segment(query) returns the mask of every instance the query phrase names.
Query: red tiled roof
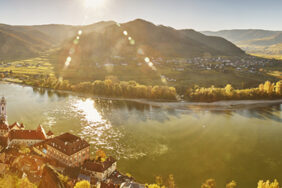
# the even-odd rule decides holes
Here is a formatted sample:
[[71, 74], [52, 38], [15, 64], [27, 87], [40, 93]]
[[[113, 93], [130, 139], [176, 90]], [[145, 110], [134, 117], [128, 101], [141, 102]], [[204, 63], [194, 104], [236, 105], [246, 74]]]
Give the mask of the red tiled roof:
[[9, 126], [10, 130], [11, 129], [16, 126], [19, 128], [24, 128], [24, 125], [22, 124], [18, 124], [20, 123], [16, 122]]
[[85, 148], [90, 146], [87, 142], [79, 137], [76, 136], [69, 133], [65, 133], [52, 139], [48, 142], [48, 145], [55, 148], [56, 149], [69, 156]]
[[109, 157], [105, 160], [107, 161], [102, 162], [94, 160], [86, 160], [83, 165], [83, 169], [84, 169], [91, 171], [98, 172], [103, 172], [113, 165], [116, 161], [113, 157]]
[[10, 140], [17, 139], [21, 139], [38, 140], [45, 140], [46, 138], [43, 132], [35, 130], [11, 130], [9, 134], [9, 138]]

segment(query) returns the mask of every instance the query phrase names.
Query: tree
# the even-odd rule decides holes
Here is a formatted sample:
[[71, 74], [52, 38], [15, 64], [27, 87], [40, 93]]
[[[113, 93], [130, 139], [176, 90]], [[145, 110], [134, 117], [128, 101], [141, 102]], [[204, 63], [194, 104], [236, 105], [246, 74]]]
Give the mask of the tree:
[[73, 187], [76, 188], [90, 188], [90, 183], [88, 181], [84, 180], [81, 181], [76, 183], [77, 184]]
[[145, 188], [165, 188], [165, 186], [160, 186], [156, 184], [150, 184], [145, 186], [147, 187]]
[[96, 158], [94, 159], [98, 160], [101, 160], [102, 162], [106, 160], [107, 157], [105, 152], [103, 150], [99, 149], [100, 150], [97, 150], [96, 154]]
[[233, 93], [233, 88], [231, 84], [227, 84], [225, 88], [225, 93], [229, 96], [231, 96]]
[[236, 182], [232, 180], [231, 182], [226, 185], [226, 188], [234, 188], [238, 185], [237, 184]]
[[279, 184], [277, 180], [275, 178], [274, 182], [270, 182], [268, 179], [265, 183], [263, 180], [261, 180], [258, 182], [258, 187], [256, 188], [279, 188]]
[[156, 176], [155, 179], [157, 185], [162, 186], [163, 185], [163, 181], [162, 176]]
[[266, 81], [264, 85], [264, 90], [267, 94], [271, 94], [273, 91], [274, 86], [273, 85], [270, 81]]
[[259, 87], [259, 91], [262, 92], [264, 91], [264, 84], [260, 84]]
[[19, 179], [16, 185], [16, 188], [36, 188], [37, 186], [36, 185], [31, 183], [27, 178], [22, 178], [24, 179]]
[[276, 94], [281, 95], [282, 93], [282, 80], [281, 80], [277, 82], [276, 81], [275, 90]]
[[171, 174], [169, 174], [167, 182], [167, 187], [170, 188], [176, 188], [175, 181], [174, 180], [174, 176]]
[[210, 179], [206, 180], [202, 185], [201, 188], [216, 188], [216, 183], [214, 179]]
[[21, 179], [16, 176], [12, 175], [5, 174], [3, 178], [0, 178], [0, 187], [13, 188], [34, 188], [38, 187], [36, 185], [32, 183], [26, 178]]

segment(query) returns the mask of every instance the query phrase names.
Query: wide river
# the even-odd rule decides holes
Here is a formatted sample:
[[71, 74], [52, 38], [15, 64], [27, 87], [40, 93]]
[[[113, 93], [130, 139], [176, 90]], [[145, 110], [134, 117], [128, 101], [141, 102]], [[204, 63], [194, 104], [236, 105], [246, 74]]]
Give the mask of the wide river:
[[256, 187], [258, 179], [277, 179], [282, 183], [282, 103], [257, 105], [250, 102], [246, 105], [233, 105], [222, 103], [218, 105], [203, 105], [180, 103], [143, 103], [139, 101], [133, 101], [100, 99], [72, 94], [61, 94], [36, 90], [31, 87], [22, 86], [14, 84], [0, 83], [0, 95], [5, 95], [8, 103], [8, 119], [11, 124], [16, 121], [25, 123], [26, 128], [35, 129], [40, 123], [47, 131], [51, 129], [56, 135], [66, 132], [70, 132], [86, 139], [91, 145], [92, 154], [99, 148], [104, 149], [108, 155], [112, 155], [118, 159], [118, 168], [123, 172], [132, 174], [139, 182], [154, 182], [154, 176], [159, 175], [165, 177], [171, 173], [175, 176], [177, 187], [182, 188], [199, 188], [204, 180], [210, 178], [216, 179], [218, 188], [223, 188], [228, 181], [235, 180], [240, 188], [249, 188]]

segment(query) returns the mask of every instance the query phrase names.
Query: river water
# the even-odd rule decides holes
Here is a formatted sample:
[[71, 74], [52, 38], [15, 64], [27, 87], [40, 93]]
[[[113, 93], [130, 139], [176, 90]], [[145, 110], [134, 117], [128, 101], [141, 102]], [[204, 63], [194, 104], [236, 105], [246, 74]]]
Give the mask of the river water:
[[218, 188], [224, 187], [227, 182], [235, 180], [240, 188], [247, 188], [256, 187], [258, 179], [272, 179], [277, 178], [282, 184], [282, 104], [252, 105], [239, 105], [235, 106], [222, 104], [218, 107], [209, 105], [206, 107], [194, 105], [185, 105], [175, 106], [168, 103], [145, 103], [133, 101], [100, 99], [72, 94], [55, 93], [50, 91], [44, 91], [14, 84], [0, 83], [0, 95], [4, 95], [7, 99], [8, 106], [8, 117], [9, 123], [17, 122], [23, 122], [27, 129], [35, 129], [40, 123], [47, 131], [51, 129], [56, 135], [66, 132], [75, 134], [87, 140], [90, 144], [93, 155], [98, 148], [104, 149], [108, 155], [112, 155], [118, 159], [118, 168], [124, 173], [128, 172], [141, 182], [153, 182], [156, 175], [161, 175], [165, 178], [168, 174], [173, 173], [178, 188], [198, 188], [205, 179], [212, 178], [216, 179]]

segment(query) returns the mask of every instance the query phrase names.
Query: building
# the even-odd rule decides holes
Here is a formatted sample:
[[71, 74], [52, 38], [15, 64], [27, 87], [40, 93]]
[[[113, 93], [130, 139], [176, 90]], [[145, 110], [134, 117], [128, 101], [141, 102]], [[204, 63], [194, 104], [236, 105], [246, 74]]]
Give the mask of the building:
[[7, 120], [6, 104], [6, 100], [3, 96], [0, 102], [0, 136], [5, 136], [9, 131], [9, 126]]
[[47, 137], [48, 139], [53, 138], [54, 138], [54, 133], [50, 130], [49, 130], [46, 135], [47, 135]]
[[39, 143], [45, 140], [53, 137], [53, 133], [50, 131], [48, 132], [48, 136], [45, 132], [45, 131], [42, 126], [39, 125], [36, 130], [25, 130], [25, 128], [23, 124], [18, 124], [20, 123], [16, 122], [10, 125], [8, 124], [7, 115], [7, 103], [5, 97], [2, 97], [1, 101], [0, 102], [0, 139], [2, 146], [6, 147], [7, 146], [22, 144], [29, 146]]
[[90, 153], [89, 155], [90, 146], [86, 141], [76, 136], [69, 133], [66, 133], [59, 136], [53, 138], [48, 141], [47, 146], [47, 157], [55, 159], [64, 164], [68, 166], [74, 167], [77, 166], [82, 165], [85, 160], [89, 159]]
[[19, 145], [23, 144], [29, 146], [39, 143], [47, 139], [47, 135], [45, 133], [44, 129], [39, 125], [37, 129], [35, 130], [15, 130], [17, 129], [11, 130], [9, 132], [8, 141], [8, 145]]
[[11, 125], [9, 125], [7, 117], [7, 103], [5, 97], [2, 97], [1, 101], [0, 102], [0, 136], [2, 136], [7, 137], [10, 130], [22, 130], [24, 129], [24, 125], [17, 122]]
[[9, 125], [9, 129], [12, 130], [24, 130], [25, 127], [24, 126], [22, 123], [20, 124], [17, 122], [13, 123], [15, 124]]
[[7, 119], [7, 112], [6, 105], [6, 101], [5, 97], [2, 97], [1, 101], [0, 102], [0, 121], [6, 124], [8, 124]]
[[0, 121], [0, 136], [6, 136], [8, 134], [9, 130], [9, 125], [6, 123], [2, 121]]
[[85, 161], [81, 168], [82, 168], [82, 170], [90, 174], [91, 174], [91, 176], [95, 178], [99, 181], [103, 181], [113, 174], [113, 172], [116, 171], [117, 167], [117, 163], [115, 159], [112, 157], [108, 157], [105, 161], [97, 160], [89, 160]]

